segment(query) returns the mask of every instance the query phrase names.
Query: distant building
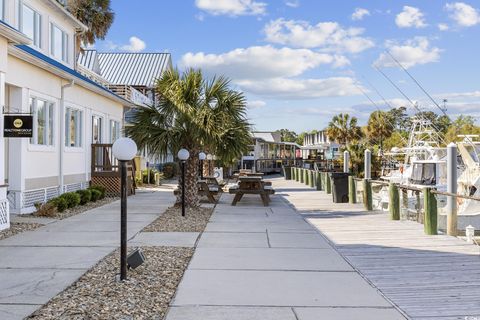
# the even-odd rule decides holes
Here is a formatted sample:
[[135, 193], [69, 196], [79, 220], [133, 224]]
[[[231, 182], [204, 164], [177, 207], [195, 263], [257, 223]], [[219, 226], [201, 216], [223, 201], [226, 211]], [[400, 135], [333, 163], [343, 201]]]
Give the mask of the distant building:
[[288, 142], [282, 142], [280, 133], [274, 132], [258, 132], [252, 132], [252, 144], [248, 153], [242, 157], [240, 164], [240, 168], [245, 169], [252, 169], [257, 172], [272, 173], [281, 172], [282, 165], [294, 165], [296, 161], [297, 156], [300, 156], [299, 152], [300, 148], [299, 144]]
[[329, 160], [336, 159], [340, 157], [340, 145], [334, 142], [331, 142], [325, 132], [326, 131], [320, 131], [313, 134], [308, 134], [304, 136], [303, 146], [301, 147], [302, 153], [302, 158], [305, 160]]

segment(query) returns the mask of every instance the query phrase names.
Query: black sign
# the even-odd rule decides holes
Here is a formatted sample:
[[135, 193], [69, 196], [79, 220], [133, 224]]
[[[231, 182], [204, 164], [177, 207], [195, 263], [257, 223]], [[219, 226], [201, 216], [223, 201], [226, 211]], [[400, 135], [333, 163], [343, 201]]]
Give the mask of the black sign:
[[33, 133], [33, 116], [29, 115], [4, 115], [4, 137], [9, 138], [31, 138]]

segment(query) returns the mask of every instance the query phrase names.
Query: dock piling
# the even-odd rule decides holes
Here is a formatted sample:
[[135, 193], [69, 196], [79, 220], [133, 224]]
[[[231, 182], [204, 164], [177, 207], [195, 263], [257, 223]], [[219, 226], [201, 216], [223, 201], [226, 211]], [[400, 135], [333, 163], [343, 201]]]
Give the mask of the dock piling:
[[431, 192], [431, 188], [423, 188], [424, 204], [424, 230], [425, 234], [430, 235], [437, 235], [437, 201], [435, 195]]
[[348, 184], [349, 190], [348, 188], [349, 194], [349, 203], [353, 204], [357, 203], [356, 194], [356, 188], [355, 181], [353, 176], [349, 176], [348, 179]]
[[400, 202], [399, 191], [398, 187], [394, 183], [390, 183], [389, 186], [389, 208], [390, 216], [391, 220], [400, 220]]

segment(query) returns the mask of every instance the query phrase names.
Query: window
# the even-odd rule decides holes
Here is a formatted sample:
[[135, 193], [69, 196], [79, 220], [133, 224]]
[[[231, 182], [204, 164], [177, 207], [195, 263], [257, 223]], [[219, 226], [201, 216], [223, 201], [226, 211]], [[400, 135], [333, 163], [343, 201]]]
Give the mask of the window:
[[102, 118], [98, 116], [93, 116], [92, 119], [92, 143], [102, 143]]
[[110, 131], [111, 143], [114, 143], [120, 136], [120, 123], [117, 121], [111, 120], [110, 123]]
[[69, 38], [68, 34], [62, 30], [52, 23], [51, 26], [51, 34], [50, 47], [51, 45], [50, 51], [52, 56], [58, 59], [68, 63], [68, 57], [69, 49], [68, 51]]
[[65, 114], [65, 146], [70, 147], [82, 147], [82, 126], [83, 112], [80, 110], [67, 107]]
[[34, 121], [33, 136], [31, 139], [31, 144], [53, 146], [53, 140], [54, 124], [53, 126], [54, 113], [53, 108], [54, 104], [50, 102], [33, 97], [29, 99], [31, 112], [33, 115]]
[[33, 40], [33, 44], [38, 47], [42, 46], [41, 45], [41, 15], [37, 12], [25, 4], [21, 3], [19, 13], [19, 30]]
[[0, 20], [5, 20], [4, 11], [5, 13], [5, 2], [4, 0], [0, 0]]

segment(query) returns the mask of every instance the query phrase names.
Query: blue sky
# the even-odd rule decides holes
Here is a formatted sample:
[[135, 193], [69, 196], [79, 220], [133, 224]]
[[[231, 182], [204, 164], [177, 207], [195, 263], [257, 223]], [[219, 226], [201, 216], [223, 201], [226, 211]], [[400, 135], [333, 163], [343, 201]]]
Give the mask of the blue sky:
[[[388, 110], [392, 106], [406, 105], [413, 114], [413, 107], [372, 65], [378, 66], [423, 110], [436, 110], [434, 105], [386, 53], [387, 49], [420, 82], [439, 104], [447, 98], [447, 113], [453, 118], [464, 113], [480, 118], [480, 2], [471, 0], [463, 2], [433, 0], [423, 1], [277, 0], [273, 1], [259, 0], [143, 0], [131, 1], [111, 0], [116, 16], [115, 21], [105, 41], [97, 42], [96, 47], [100, 51], [170, 52], [175, 65], [182, 69], [188, 67], [200, 67], [209, 75], [223, 74], [231, 78], [234, 88], [244, 91], [249, 103], [249, 117], [257, 130], [271, 130], [287, 128], [298, 132], [324, 128], [333, 115], [340, 112], [348, 112], [365, 123], [369, 113], [377, 108]], [[362, 94], [361, 89], [374, 101], [375, 106]], [[387, 100], [387, 105], [370, 84]]]

